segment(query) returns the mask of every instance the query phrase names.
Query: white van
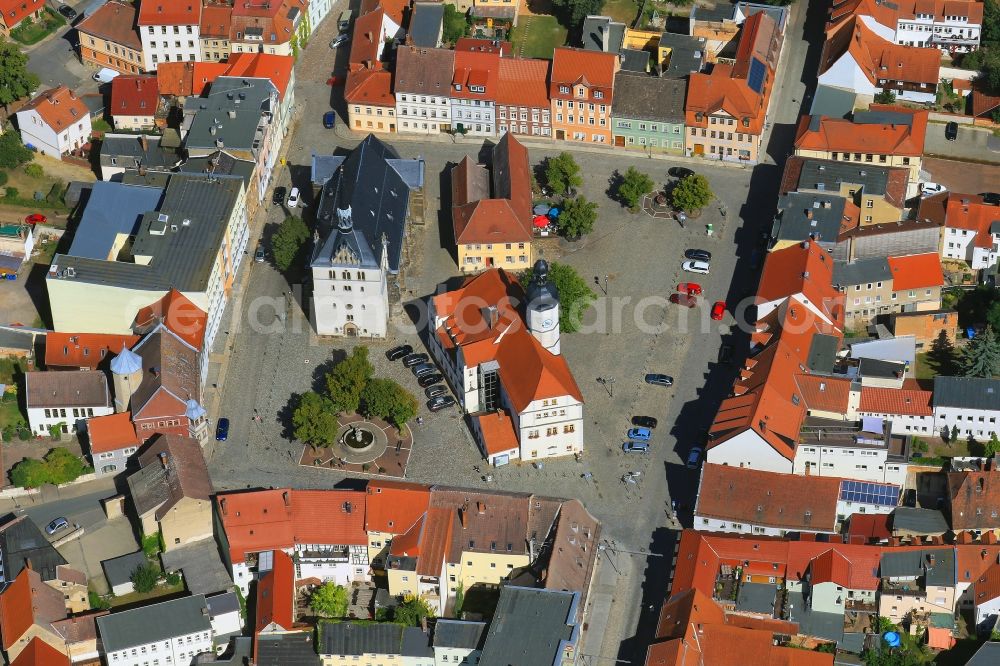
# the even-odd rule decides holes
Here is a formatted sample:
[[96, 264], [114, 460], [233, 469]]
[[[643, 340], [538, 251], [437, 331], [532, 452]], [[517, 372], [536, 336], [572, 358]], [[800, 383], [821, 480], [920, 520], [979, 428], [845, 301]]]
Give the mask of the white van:
[[120, 75], [120, 72], [109, 68], [103, 68], [94, 74], [92, 79], [102, 84], [111, 82], [116, 77]]

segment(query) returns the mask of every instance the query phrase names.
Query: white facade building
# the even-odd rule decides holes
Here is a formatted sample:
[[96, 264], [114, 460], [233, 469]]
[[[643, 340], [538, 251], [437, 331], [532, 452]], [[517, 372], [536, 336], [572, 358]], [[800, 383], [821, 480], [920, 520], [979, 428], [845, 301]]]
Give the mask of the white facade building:
[[160, 62], [193, 62], [202, 61], [200, 31], [202, 4], [198, 2], [169, 2], [162, 0], [147, 0], [141, 3], [137, 23], [142, 48], [143, 70], [154, 71]]
[[81, 148], [89, 142], [92, 131], [91, 121], [88, 109], [76, 94], [63, 85], [38, 94], [33, 100], [21, 108], [16, 114], [18, 128], [23, 144], [45, 155], [56, 158]]
[[483, 622], [461, 621], [441, 618], [435, 622], [433, 641], [434, 661], [434, 666], [452, 666], [457, 663], [468, 664], [477, 664], [481, 653], [481, 646], [485, 637], [487, 625]]
[[797, 447], [794, 462], [794, 473], [802, 475], [826, 476], [882, 483], [900, 484], [904, 483], [908, 467], [905, 458], [893, 456], [891, 461], [886, 442], [873, 442], [869, 445], [862, 441], [852, 444], [844, 441], [824, 440], [815, 442], [802, 443]]
[[447, 49], [421, 48], [410, 46], [400, 46], [396, 51], [397, 56], [394, 89], [396, 104], [397, 130], [402, 133], [437, 134], [451, 129], [451, 104], [450, 93], [456, 52]]
[[967, 52], [979, 48], [983, 16], [983, 3], [970, 0], [938, 0], [932, 3], [922, 3], [910, 4], [909, 8], [920, 8], [916, 11], [906, 11], [898, 16], [895, 34], [895, 43], [910, 46], [937, 47], [945, 52]]
[[993, 433], [1000, 435], [1000, 380], [963, 377], [939, 377], [934, 379], [934, 424], [936, 434], [945, 436], [949, 439], [956, 437], [963, 439], [971, 438], [980, 442], [988, 441]]
[[31, 432], [38, 436], [48, 436], [51, 428], [58, 427], [64, 434], [75, 433], [84, 428], [85, 421], [92, 417], [112, 414], [114, 410], [106, 377], [102, 371], [87, 370], [78, 372], [34, 371], [25, 373], [25, 400]]
[[496, 132], [496, 124], [495, 103], [491, 100], [475, 100], [459, 98], [451, 98], [451, 112], [453, 128], [461, 127], [467, 135], [478, 136], [494, 136]]
[[214, 653], [214, 632], [204, 595], [194, 595], [99, 617], [97, 622], [104, 649], [105, 663], [117, 666], [149, 666], [156, 664], [182, 666], [192, 663], [195, 656], [204, 653]]

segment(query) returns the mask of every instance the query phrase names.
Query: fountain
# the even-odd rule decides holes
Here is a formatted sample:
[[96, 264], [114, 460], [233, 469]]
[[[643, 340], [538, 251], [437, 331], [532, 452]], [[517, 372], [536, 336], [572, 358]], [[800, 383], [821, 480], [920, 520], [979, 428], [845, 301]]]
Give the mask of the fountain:
[[341, 438], [341, 443], [353, 450], [358, 451], [364, 451], [371, 447], [375, 441], [375, 434], [366, 428], [361, 428], [355, 425], [351, 425]]

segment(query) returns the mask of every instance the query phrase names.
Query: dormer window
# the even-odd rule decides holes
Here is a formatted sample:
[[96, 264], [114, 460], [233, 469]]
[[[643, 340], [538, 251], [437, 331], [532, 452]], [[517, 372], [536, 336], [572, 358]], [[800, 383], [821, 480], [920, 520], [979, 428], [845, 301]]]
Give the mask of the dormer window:
[[567, 94], [570, 92], [569, 87], [560, 85], [559, 90], [560, 94]]
[[462, 89], [462, 88], [461, 84], [455, 84], [454, 87], [456, 91], [461, 91]]
[[485, 88], [484, 86], [480, 86], [472, 85], [474, 86], [470, 86], [470, 91], [476, 93], [483, 93], [485, 92]]

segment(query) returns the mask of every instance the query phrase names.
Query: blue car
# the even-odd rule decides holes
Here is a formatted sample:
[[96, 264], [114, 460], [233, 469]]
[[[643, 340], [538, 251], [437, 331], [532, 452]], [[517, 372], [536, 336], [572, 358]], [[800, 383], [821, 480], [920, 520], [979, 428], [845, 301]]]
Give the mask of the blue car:
[[329, 111], [324, 114], [323, 118], [323, 122], [325, 129], [330, 129], [334, 128], [336, 120], [336, 115], [334, 111]]
[[649, 451], [649, 443], [642, 441], [630, 441], [623, 443], [622, 448], [625, 453], [645, 453]]
[[217, 424], [216, 433], [216, 440], [222, 442], [227, 440], [229, 430], [230, 422], [228, 418], [220, 418]]
[[642, 427], [636, 427], [628, 430], [627, 435], [628, 439], [633, 440], [648, 441], [651, 437], [651, 432], [648, 428]]

